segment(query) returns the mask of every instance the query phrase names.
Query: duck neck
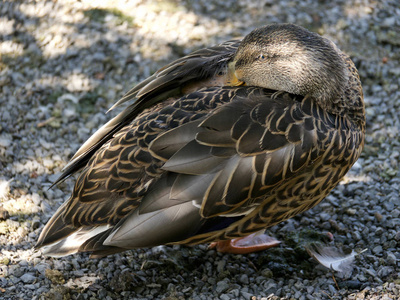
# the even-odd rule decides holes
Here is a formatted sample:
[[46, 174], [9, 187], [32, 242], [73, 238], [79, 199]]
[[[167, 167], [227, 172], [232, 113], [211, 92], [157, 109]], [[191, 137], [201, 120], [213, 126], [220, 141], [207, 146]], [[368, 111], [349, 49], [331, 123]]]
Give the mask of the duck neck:
[[341, 97], [337, 97], [333, 99], [326, 101], [318, 101], [320, 106], [327, 111], [333, 114], [342, 116], [346, 117], [362, 129], [365, 128], [365, 107], [363, 97], [363, 93], [361, 84], [359, 76], [356, 68], [354, 64], [351, 60], [346, 54], [342, 53], [339, 55], [341, 55], [347, 67], [349, 76], [348, 77], [347, 85], [344, 89]]

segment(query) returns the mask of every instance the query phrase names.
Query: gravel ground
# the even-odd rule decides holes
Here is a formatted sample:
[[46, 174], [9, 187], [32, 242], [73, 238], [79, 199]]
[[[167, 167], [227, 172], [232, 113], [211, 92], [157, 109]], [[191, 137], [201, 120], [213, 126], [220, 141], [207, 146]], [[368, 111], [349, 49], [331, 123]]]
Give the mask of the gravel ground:
[[[0, 299], [299, 299], [400, 299], [400, 176], [399, 167], [400, 145], [399, 136], [400, 78], [400, 3], [396, 0], [313, 1], [309, 0], [212, 1], [208, 0], [190, 1], [101, 1], [105, 6], [96, 6], [96, 1], [11, 1], [0, 1], [0, 246]], [[206, 245], [194, 247], [160, 247], [130, 251], [100, 259], [91, 259], [85, 254], [56, 259], [46, 258], [32, 249], [43, 226], [59, 205], [69, 197], [74, 180], [70, 179], [52, 189], [48, 189], [68, 160], [82, 143], [111, 116], [104, 113], [124, 92], [167, 62], [201, 47], [244, 35], [252, 29], [270, 22], [293, 22], [329, 37], [351, 56], [359, 69], [364, 89], [368, 120], [366, 146], [362, 156], [342, 183], [317, 207], [269, 230], [272, 235], [284, 241], [278, 248], [251, 255], [224, 255], [208, 249]], [[320, 265], [307, 254], [299, 241], [310, 232], [332, 232], [335, 246], [346, 251], [368, 249], [356, 258], [352, 272], [338, 274]]]

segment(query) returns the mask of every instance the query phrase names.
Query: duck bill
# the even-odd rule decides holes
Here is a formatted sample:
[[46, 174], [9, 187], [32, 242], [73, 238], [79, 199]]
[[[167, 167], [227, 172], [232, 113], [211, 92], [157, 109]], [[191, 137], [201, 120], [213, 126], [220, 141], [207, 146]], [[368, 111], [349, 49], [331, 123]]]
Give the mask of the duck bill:
[[232, 62], [228, 65], [228, 74], [227, 85], [232, 86], [238, 86], [245, 85], [245, 82], [242, 81], [238, 79], [235, 69], [235, 64], [236, 63]]

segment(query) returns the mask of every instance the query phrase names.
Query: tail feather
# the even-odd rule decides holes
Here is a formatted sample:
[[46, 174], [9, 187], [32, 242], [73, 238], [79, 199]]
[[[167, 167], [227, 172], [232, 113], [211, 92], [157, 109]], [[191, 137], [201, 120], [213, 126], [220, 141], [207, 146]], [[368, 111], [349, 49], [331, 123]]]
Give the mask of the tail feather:
[[[98, 250], [93, 246], [85, 248], [83, 245], [88, 244], [89, 241], [96, 241], [101, 237], [103, 241], [107, 236], [107, 234], [102, 235], [103, 232], [108, 230], [111, 226], [107, 225], [76, 227], [71, 224], [67, 224], [64, 219], [64, 213], [67, 202], [65, 202], [56, 212], [48, 222], [42, 231], [35, 247], [37, 249], [41, 249], [44, 254], [49, 256], [58, 257], [84, 251], [93, 251]], [[101, 245], [98, 241], [95, 246], [101, 250], [107, 250]]]
[[113, 228], [109, 228], [109, 229], [98, 234], [85, 241], [79, 248], [79, 252], [92, 252], [90, 257], [93, 258], [99, 258], [112, 254], [120, 252], [126, 251], [127, 249], [114, 246], [110, 246], [104, 245], [104, 241], [108, 238], [109, 234], [112, 232]]
[[81, 249], [81, 248], [86, 242], [92, 238], [97, 236], [111, 227], [108, 225], [101, 225], [103, 226], [89, 227], [82, 227], [77, 230], [63, 239], [52, 243], [48, 243], [40, 245], [40, 247], [45, 255], [56, 257], [64, 256], [79, 252], [85, 251], [89, 251], [91, 250]]
[[72, 234], [78, 229], [65, 223], [63, 216], [64, 209], [68, 202], [64, 202], [61, 206], [51, 218], [43, 229], [35, 246], [35, 248], [40, 248], [50, 244], [53, 244], [62, 240]]

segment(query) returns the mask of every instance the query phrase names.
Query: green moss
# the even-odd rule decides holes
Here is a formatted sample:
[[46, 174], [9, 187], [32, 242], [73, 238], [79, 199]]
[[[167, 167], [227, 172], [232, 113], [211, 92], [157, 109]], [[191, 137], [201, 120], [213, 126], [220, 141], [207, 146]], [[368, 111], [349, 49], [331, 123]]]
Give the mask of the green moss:
[[84, 11], [84, 16], [89, 18], [91, 22], [92, 21], [95, 22], [104, 23], [106, 15], [108, 14], [108, 11], [106, 9], [94, 8], [95, 9], [91, 9]]
[[1, 58], [1, 65], [6, 66], [12, 65], [12, 64], [19, 55], [2, 54], [0, 58]]
[[33, 68], [38, 68], [45, 63], [45, 58], [40, 54], [30, 51], [26, 50], [28, 51], [25, 51], [21, 54], [14, 53], [10, 54], [0, 54], [0, 71], [6, 67], [6, 66], [13, 67], [18, 66], [18, 69], [22, 69], [26, 67]]
[[265, 268], [261, 271], [261, 275], [265, 277], [266, 278], [273, 278], [273, 273], [270, 269], [266, 268]]
[[27, 50], [26, 52], [21, 56], [25, 58], [28, 57], [31, 59], [25, 61], [27, 62], [22, 64], [25, 66], [26, 67], [33, 67], [38, 68], [42, 66], [46, 62], [46, 58], [40, 53], [39, 53], [32, 51]]
[[0, 264], [4, 265], [8, 265], [10, 263], [10, 259], [6, 257], [4, 257], [0, 262]]
[[47, 269], [45, 271], [45, 276], [54, 284], [60, 285], [65, 283], [65, 280], [62, 273], [59, 270]]
[[231, 278], [232, 276], [231, 272], [227, 270], [221, 270], [223, 271], [219, 272], [217, 276], [218, 280], [218, 281], [222, 280], [226, 278]]
[[79, 101], [79, 109], [81, 113], [93, 113], [94, 111], [95, 105], [97, 101], [97, 99], [101, 96], [96, 92], [87, 92]]
[[67, 300], [71, 299], [70, 290], [70, 289], [64, 286], [56, 286], [49, 289], [51, 290], [47, 292], [42, 294], [40, 298], [43, 299], [47, 300], [54, 299], [60, 299]]
[[121, 12], [121, 11], [115, 8], [111, 9], [110, 8], [109, 12], [116, 17], [117, 21], [117, 24], [120, 25], [125, 22], [129, 25], [131, 26], [134, 25], [134, 18]]
[[171, 0], [163, 0], [161, 1], [154, 1], [150, 2], [149, 6], [150, 7], [148, 8], [157, 13], [162, 12], [174, 13], [180, 11], [184, 11], [185, 9], [183, 6], [178, 4], [177, 1]]
[[130, 16], [125, 14], [119, 10], [115, 8], [106, 9], [100, 8], [95, 8], [84, 11], [84, 15], [90, 19], [90, 21], [102, 23], [104, 23], [107, 15], [111, 15], [115, 17], [116, 23], [118, 25], [120, 25], [125, 22], [130, 26], [134, 25], [134, 18]]
[[47, 101], [51, 103], [55, 103], [59, 97], [63, 95], [64, 93], [61, 91], [55, 91], [51, 93], [46, 99]]

